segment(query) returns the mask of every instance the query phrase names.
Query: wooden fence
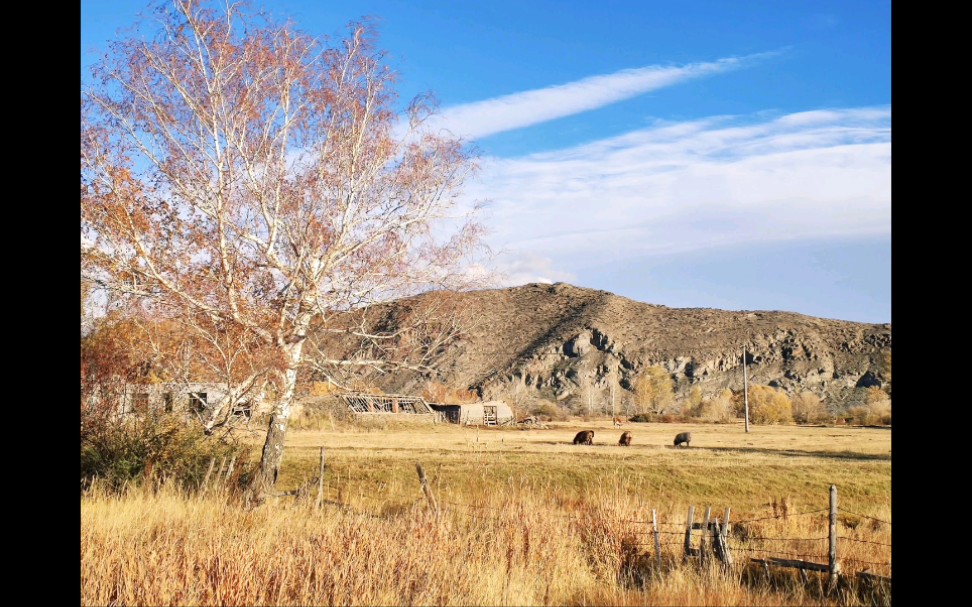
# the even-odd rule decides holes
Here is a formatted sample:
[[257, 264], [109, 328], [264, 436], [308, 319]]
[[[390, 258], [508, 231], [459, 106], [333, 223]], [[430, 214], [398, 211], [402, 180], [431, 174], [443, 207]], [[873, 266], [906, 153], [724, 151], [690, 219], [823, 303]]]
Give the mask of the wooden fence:
[[[839, 547], [843, 541], [876, 545], [891, 548], [890, 544], [839, 535], [837, 487], [832, 485], [829, 494], [829, 507], [797, 514], [789, 513], [785, 501], [774, 505], [774, 515], [738, 521], [730, 525], [731, 507], [725, 507], [721, 517], [714, 515], [712, 507], [706, 507], [701, 521], [695, 521], [696, 507], [690, 505], [682, 530], [672, 530], [673, 523], [668, 523], [668, 529], [663, 529], [656, 509], [651, 509], [651, 521], [629, 520], [625, 522], [646, 527], [643, 533], [651, 536], [651, 541], [639, 545], [651, 547], [656, 565], [662, 565], [662, 546], [680, 546], [683, 562], [697, 562], [701, 566], [718, 566], [730, 572], [741, 566], [755, 567], [764, 571], [769, 578], [771, 568], [790, 568], [798, 570], [804, 582], [809, 582], [807, 571], [826, 574], [828, 591], [834, 589], [840, 580], [851, 575], [845, 570], [857, 568], [853, 575], [863, 587], [890, 592], [891, 577], [877, 574], [869, 570], [871, 565], [890, 569], [890, 562], [840, 558]], [[769, 520], [818, 515], [827, 514], [827, 535], [809, 538], [760, 536], [748, 531], [754, 524]], [[416, 464], [420, 490], [436, 520], [440, 520], [444, 509], [452, 506], [461, 512], [483, 508], [476, 516], [480, 519], [491, 516], [484, 506], [451, 502], [436, 498], [421, 464]], [[791, 553], [780, 550], [754, 548], [762, 542], [813, 543], [827, 541], [827, 552]], [[317, 508], [323, 504], [323, 478], [325, 470], [325, 449], [321, 447], [319, 477], [307, 482], [305, 488], [279, 495], [303, 497], [314, 483], [318, 485]], [[846, 514], [890, 527], [891, 522], [844, 510]], [[680, 537], [677, 541], [661, 541], [665, 535]], [[206, 488], [213, 468], [214, 460], [204, 482]], [[220, 464], [216, 479], [222, 476], [224, 462]], [[777, 556], [747, 556], [763, 553]], [[577, 519], [575, 515], [554, 515]], [[234, 468], [231, 460], [228, 473]], [[333, 504], [344, 508], [345, 504]]]

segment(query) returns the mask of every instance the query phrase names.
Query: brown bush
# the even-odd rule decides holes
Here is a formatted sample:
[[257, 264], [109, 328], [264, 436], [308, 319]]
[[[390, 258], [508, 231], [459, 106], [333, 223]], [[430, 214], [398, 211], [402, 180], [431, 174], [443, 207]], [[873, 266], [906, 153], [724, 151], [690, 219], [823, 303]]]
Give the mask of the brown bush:
[[565, 421], [568, 417], [568, 412], [556, 404], [550, 401], [544, 401], [542, 400], [535, 403], [530, 410], [531, 415], [537, 416], [542, 421]]
[[793, 418], [797, 423], [806, 424], [819, 422], [826, 419], [827, 415], [823, 404], [819, 397], [809, 391], [804, 391], [792, 397], [791, 401]]
[[732, 391], [728, 389], [724, 389], [721, 393], [709, 399], [704, 399], [694, 413], [696, 417], [709, 421], [724, 423], [732, 421], [735, 417]]

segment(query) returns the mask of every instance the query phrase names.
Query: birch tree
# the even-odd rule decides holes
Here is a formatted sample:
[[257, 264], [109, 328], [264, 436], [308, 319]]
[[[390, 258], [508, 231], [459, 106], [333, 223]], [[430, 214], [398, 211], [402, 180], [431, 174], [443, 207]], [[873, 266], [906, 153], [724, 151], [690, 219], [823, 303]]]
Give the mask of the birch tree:
[[85, 278], [111, 292], [138, 299], [141, 309], [200, 328], [203, 340], [235, 340], [262, 350], [279, 394], [273, 409], [259, 467], [252, 488], [259, 498], [277, 481], [299, 368], [307, 362], [306, 343], [311, 332], [327, 331], [334, 316], [423, 291], [450, 286], [462, 275], [458, 265], [479, 242], [480, 232], [474, 213], [461, 210], [458, 196], [474, 165], [461, 141], [422, 128], [432, 108], [426, 96], [400, 105], [395, 92], [395, 77], [367, 24], [351, 24], [346, 38], [332, 45], [235, 3], [215, 6], [194, 0], [176, 0], [159, 5], [131, 36], [116, 42], [93, 70], [93, 83], [81, 89], [81, 234]]
[[674, 388], [671, 376], [664, 368], [657, 366], [651, 366], [643, 370], [635, 380], [634, 385], [634, 396], [640, 411], [644, 413], [650, 412], [658, 414], [663, 413], [674, 403]]

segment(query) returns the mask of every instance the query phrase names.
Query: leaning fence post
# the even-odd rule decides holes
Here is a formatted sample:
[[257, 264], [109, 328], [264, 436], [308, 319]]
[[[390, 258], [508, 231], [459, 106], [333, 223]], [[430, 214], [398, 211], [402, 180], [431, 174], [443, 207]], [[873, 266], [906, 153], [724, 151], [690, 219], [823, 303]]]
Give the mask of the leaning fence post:
[[706, 536], [709, 530], [709, 526], [711, 511], [711, 506], [707, 506], [705, 511], [703, 527], [700, 536], [700, 544], [699, 551], [700, 561], [705, 562], [708, 557], [707, 553]]
[[232, 475], [234, 468], [236, 458], [236, 454], [234, 453], [229, 463], [224, 479], [225, 483], [229, 481]]
[[421, 463], [416, 463], [416, 467], [421, 486], [423, 491], [431, 509], [438, 519], [439, 510], [433, 494], [429, 486], [423, 469]]
[[205, 475], [201, 486], [204, 492], [208, 489], [208, 483], [213, 470], [215, 465], [215, 457], [212, 457], [210, 461], [208, 469]]
[[316, 506], [318, 510], [323, 506], [324, 489], [323, 484], [324, 480], [325, 462], [325, 447], [322, 446], [320, 452], [320, 460], [318, 484], [319, 485]]
[[691, 556], [691, 545], [692, 525], [694, 517], [695, 506], [693, 505], [689, 507], [686, 528], [684, 544], [684, 558], [686, 559]]
[[657, 522], [657, 514], [655, 508], [652, 511], [652, 522], [656, 560], [657, 565], [660, 566], [661, 562], [659, 534]]
[[723, 556], [723, 561], [726, 567], [731, 567], [733, 563], [732, 555], [728, 543], [728, 537], [729, 523], [731, 508], [727, 507], [724, 514], [724, 518], [721, 529], [720, 534]]
[[829, 585], [831, 589], [835, 588], [840, 572], [840, 567], [837, 558], [837, 490], [836, 485], [831, 485], [830, 490], [829, 536]]
[[215, 477], [217, 481], [222, 477], [226, 463], [226, 458], [224, 455], [221, 459], [220, 465], [217, 473]]
[[725, 571], [731, 569], [733, 562], [727, 539], [727, 526], [724, 522], [720, 527], [717, 517], [715, 521], [715, 526], [713, 530], [713, 546], [716, 557], [722, 562]]

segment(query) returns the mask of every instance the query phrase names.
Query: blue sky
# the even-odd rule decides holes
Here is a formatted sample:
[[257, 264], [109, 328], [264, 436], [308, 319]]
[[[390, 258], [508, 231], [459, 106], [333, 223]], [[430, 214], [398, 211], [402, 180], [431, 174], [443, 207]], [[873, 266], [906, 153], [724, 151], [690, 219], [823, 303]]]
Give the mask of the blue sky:
[[[891, 322], [890, 1], [861, 0], [825, 1], [601, 1], [266, 0], [256, 4], [316, 35], [341, 36], [348, 21], [376, 16], [381, 43], [399, 76], [402, 100], [432, 90], [443, 109], [435, 124], [467, 139], [481, 154], [482, 172], [467, 187], [468, 198], [488, 200], [484, 219], [495, 256], [483, 263], [500, 274], [502, 286], [552, 280], [607, 290], [636, 300], [675, 307], [709, 307], [733, 310], [784, 310], [829, 318], [878, 323]], [[140, 2], [81, 0], [81, 78], [117, 32], [134, 22]]]

